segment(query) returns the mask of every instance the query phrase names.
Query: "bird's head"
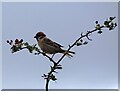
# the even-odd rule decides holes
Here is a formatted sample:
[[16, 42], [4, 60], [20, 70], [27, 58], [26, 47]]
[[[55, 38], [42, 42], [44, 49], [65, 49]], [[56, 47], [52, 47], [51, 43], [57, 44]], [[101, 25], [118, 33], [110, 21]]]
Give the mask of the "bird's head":
[[38, 40], [43, 38], [47, 36], [42, 32], [38, 32], [34, 37], [35, 38]]

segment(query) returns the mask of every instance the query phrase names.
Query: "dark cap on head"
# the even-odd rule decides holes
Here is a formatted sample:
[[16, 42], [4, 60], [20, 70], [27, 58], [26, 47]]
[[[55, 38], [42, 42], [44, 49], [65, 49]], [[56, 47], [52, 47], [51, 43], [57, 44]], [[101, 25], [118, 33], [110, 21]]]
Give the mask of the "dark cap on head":
[[45, 37], [46, 36], [43, 32], [39, 32], [33, 37], [36, 38], [41, 37]]

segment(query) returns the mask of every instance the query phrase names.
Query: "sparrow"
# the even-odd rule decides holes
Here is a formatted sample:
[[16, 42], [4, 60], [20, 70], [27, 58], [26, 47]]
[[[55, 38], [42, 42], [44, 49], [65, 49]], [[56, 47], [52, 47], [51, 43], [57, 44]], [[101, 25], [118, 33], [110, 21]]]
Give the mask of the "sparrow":
[[61, 48], [63, 47], [63, 46], [57, 43], [46, 37], [46, 36], [43, 32], [39, 32], [33, 37], [36, 38], [37, 41], [39, 46], [43, 52], [49, 54], [53, 54], [53, 55], [57, 53], [61, 53], [64, 54], [67, 52], [66, 56], [67, 55], [69, 57], [74, 57], [70, 54], [75, 54], [75, 52], [71, 51], [66, 52], [68, 51]]

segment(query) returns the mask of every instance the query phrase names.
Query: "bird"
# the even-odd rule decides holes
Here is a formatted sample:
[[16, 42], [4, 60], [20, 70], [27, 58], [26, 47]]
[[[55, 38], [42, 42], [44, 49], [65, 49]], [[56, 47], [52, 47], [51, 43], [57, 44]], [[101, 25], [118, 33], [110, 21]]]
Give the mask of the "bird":
[[[47, 54], [52, 54], [55, 55], [56, 53], [62, 53], [62, 54], [65, 54], [66, 53], [66, 56], [68, 56], [68, 57], [73, 57], [73, 55], [70, 54], [75, 54], [75, 52], [72, 51], [67, 51], [67, 50], [62, 49], [63, 46], [51, 40], [51, 39], [47, 38], [47, 36], [43, 32], [38, 32], [38, 33], [36, 33], [36, 35], [34, 37], [37, 40], [38, 45], [42, 51], [45, 53], [47, 53]], [[67, 53], [66, 52], [67, 52]]]

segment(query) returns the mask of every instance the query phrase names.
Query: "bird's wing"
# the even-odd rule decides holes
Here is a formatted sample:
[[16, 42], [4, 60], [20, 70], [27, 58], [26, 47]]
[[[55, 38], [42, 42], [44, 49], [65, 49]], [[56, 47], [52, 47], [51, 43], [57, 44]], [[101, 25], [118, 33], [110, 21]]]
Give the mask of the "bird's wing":
[[47, 38], [45, 38], [44, 41], [45, 43], [51, 46], [58, 48], [63, 47], [63, 46], [55, 42], [54, 42], [51, 40]]
[[55, 45], [56, 45], [60, 47], [64, 47], [63, 46], [55, 42], [54, 41]]

